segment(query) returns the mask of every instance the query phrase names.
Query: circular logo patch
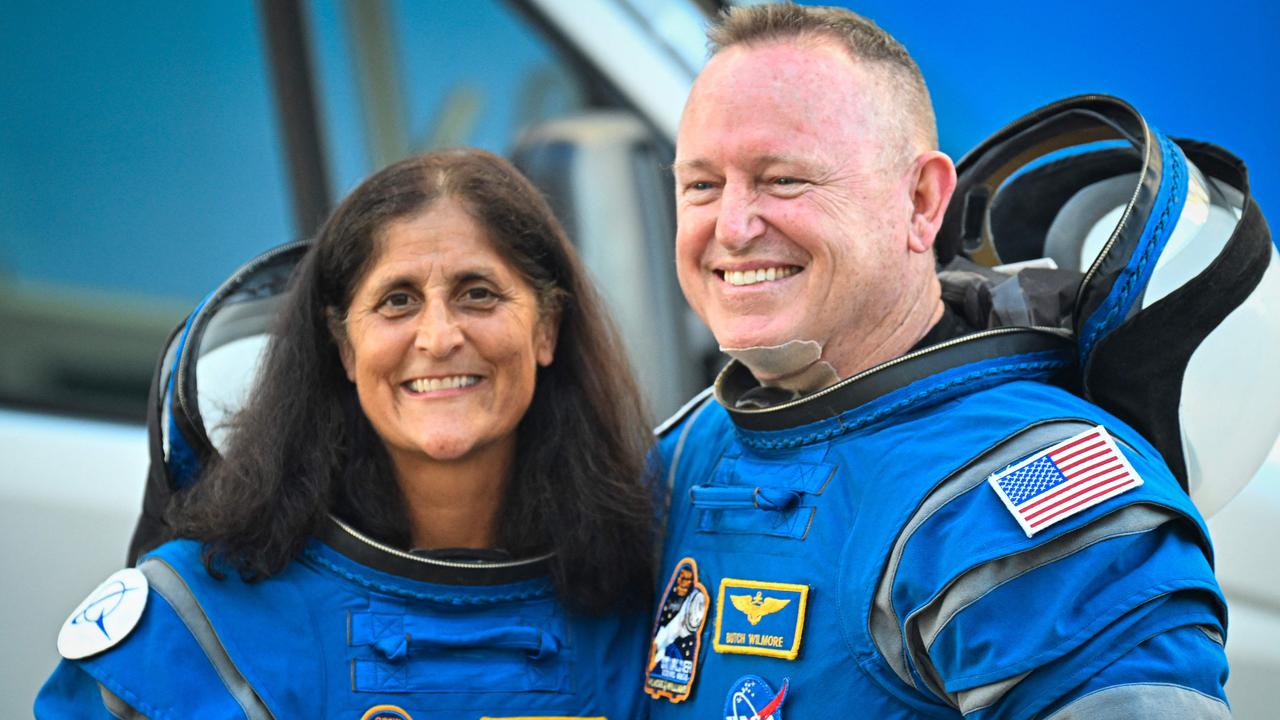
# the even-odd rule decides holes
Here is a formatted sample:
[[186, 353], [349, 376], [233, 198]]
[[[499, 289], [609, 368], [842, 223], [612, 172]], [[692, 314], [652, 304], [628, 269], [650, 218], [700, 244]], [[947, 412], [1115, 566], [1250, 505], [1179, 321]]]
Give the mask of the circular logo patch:
[[391, 705], [377, 705], [366, 711], [360, 720], [412, 720], [411, 716], [403, 709], [399, 707]]
[[776, 694], [764, 679], [755, 675], [747, 675], [740, 678], [732, 684], [726, 698], [724, 716], [726, 720], [783, 720], [781, 708], [790, 682], [785, 679], [781, 690]]
[[148, 583], [142, 572], [135, 568], [127, 568], [116, 572], [94, 590], [72, 613], [61, 628], [57, 641], [58, 652], [65, 658], [73, 660], [87, 657], [106, 650], [124, 639], [138, 623], [144, 610], [148, 593]]

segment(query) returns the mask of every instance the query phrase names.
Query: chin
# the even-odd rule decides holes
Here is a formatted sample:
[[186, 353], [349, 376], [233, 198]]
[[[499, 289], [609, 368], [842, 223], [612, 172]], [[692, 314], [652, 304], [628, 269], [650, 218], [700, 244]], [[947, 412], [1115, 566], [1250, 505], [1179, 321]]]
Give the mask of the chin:
[[449, 438], [447, 439], [434, 439], [418, 443], [418, 449], [422, 454], [435, 461], [451, 461], [460, 459], [471, 453], [475, 445], [467, 439], [457, 438]]
[[764, 322], [739, 319], [721, 324], [712, 331], [720, 347], [739, 349], [757, 347], [770, 347], [783, 344], [796, 337], [795, 331], [787, 333], [776, 327], [770, 327], [768, 320]]

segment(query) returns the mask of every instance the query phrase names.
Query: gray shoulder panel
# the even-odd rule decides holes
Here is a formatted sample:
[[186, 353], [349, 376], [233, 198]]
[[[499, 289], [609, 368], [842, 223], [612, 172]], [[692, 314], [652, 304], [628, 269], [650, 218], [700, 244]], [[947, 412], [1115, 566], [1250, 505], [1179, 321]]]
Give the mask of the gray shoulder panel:
[[152, 589], [158, 592], [169, 602], [203, 650], [229, 692], [241, 707], [247, 720], [273, 720], [274, 716], [230, 658], [203, 609], [183, 578], [164, 560], [150, 556], [139, 565]]
[[1232, 717], [1229, 708], [1223, 701], [1182, 686], [1163, 684], [1127, 684], [1102, 689], [1075, 700], [1050, 716], [1045, 720], [1138, 720], [1174, 718], [1199, 718], [1209, 720], [1223, 720]]
[[654, 434], [659, 437], [663, 436], [705, 402], [714, 393], [714, 386], [708, 386], [692, 398], [673, 414], [654, 429]]
[[[984, 481], [987, 477], [1010, 463], [1063, 439], [1091, 428], [1093, 424], [1079, 420], [1059, 419], [1034, 424], [1011, 435], [993, 446], [945, 479], [924, 500], [900, 532], [890, 552], [885, 571], [876, 588], [869, 620], [869, 632], [874, 643], [894, 673], [906, 684], [915, 686], [908, 664], [908, 649], [892, 599], [893, 583], [907, 542], [914, 532], [930, 517], [949, 502]], [[940, 693], [939, 698], [957, 704], [954, 698]], [[921, 674], [926, 677], [930, 674], [922, 669]]]
[[[931, 602], [906, 619], [906, 638], [908, 654], [934, 693], [943, 693], [943, 681], [937, 675], [928, 659], [928, 650], [947, 623], [962, 610], [995, 588], [1021, 575], [1069, 556], [1104, 540], [1148, 531], [1177, 517], [1174, 512], [1154, 505], [1134, 505], [1125, 507], [1047, 543], [976, 567], [960, 576]], [[981, 697], [981, 707], [997, 702], [1013, 685], [996, 684], [975, 689]], [[965, 703], [976, 701], [960, 692], [960, 706], [965, 712]]]

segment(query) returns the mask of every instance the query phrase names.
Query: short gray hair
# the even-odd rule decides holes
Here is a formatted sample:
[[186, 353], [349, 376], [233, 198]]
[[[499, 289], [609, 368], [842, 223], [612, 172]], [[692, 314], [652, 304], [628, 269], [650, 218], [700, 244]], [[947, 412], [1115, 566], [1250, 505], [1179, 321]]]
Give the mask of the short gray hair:
[[757, 45], [790, 40], [804, 42], [833, 41], [845, 49], [854, 60], [880, 66], [891, 85], [891, 92], [899, 104], [894, 120], [905, 136], [912, 129], [931, 150], [938, 146], [935, 116], [926, 83], [918, 66], [902, 44], [872, 21], [850, 10], [835, 7], [801, 6], [787, 3], [731, 7], [721, 11], [719, 18], [706, 32], [711, 55], [737, 45]]

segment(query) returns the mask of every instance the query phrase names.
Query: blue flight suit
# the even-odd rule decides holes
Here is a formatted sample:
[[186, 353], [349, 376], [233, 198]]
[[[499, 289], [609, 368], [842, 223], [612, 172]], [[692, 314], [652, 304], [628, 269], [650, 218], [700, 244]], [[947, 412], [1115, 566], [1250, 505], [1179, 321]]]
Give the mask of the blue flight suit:
[[[692, 688], [686, 697], [650, 699], [652, 718], [738, 717], [747, 684], [758, 699], [761, 678], [775, 694], [788, 681], [777, 718], [1056, 718], [1229, 717], [1224, 694], [1226, 605], [1213, 573], [1211, 544], [1204, 522], [1153, 446], [1115, 417], [1053, 384], [1074, 367], [1073, 342], [1054, 333], [1023, 328], [983, 333], [914, 353], [818, 393], [765, 408], [735, 407], [734, 399], [755, 381], [734, 361], [718, 378], [715, 399], [704, 393], [660, 430], [659, 454], [672, 497], [662, 568], [693, 567], [710, 600]], [[1098, 424], [1108, 430], [1144, 483], [1027, 536], [987, 480], [992, 474]]]
[[643, 717], [644, 709], [633, 679], [640, 674], [647, 612], [591, 617], [568, 610], [553, 592], [545, 560], [504, 563], [435, 562], [381, 547], [333, 520], [282, 573], [257, 583], [243, 583], [234, 572], [221, 581], [205, 572], [199, 544], [185, 539], [164, 544], [139, 564], [151, 587], [142, 619], [127, 637], [102, 653], [77, 661], [63, 660], [36, 700], [37, 718], [107, 718], [144, 716], [148, 718], [344, 718], [377, 720], [584, 717], [624, 720]]

